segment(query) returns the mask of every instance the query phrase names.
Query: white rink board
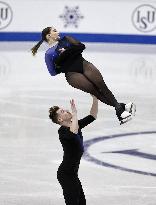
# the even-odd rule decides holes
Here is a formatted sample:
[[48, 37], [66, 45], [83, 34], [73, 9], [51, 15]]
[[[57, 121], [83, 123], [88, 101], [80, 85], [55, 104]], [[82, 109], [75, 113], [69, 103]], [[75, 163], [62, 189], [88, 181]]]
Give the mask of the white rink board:
[[[23, 1], [7, 0], [7, 4], [9, 5], [12, 10], [13, 14], [12, 23], [1, 31], [14, 32], [40, 32], [44, 28], [48, 26], [55, 26], [59, 31], [64, 32], [93, 33], [128, 34], [138, 34], [143, 33], [136, 29], [132, 22], [133, 13], [137, 7], [146, 4], [156, 8], [156, 2], [151, 0], [145, 1], [138, 0], [134, 1], [97, 1], [78, 1], [53, 1], [35, 0]], [[79, 18], [77, 22], [79, 27], [72, 26], [68, 25], [65, 29], [63, 20], [60, 17], [60, 15], [65, 15], [67, 19], [70, 18], [67, 14], [73, 14], [68, 11], [78, 7], [77, 13], [78, 17], [75, 16], [74, 18]], [[140, 27], [144, 27], [147, 22], [147, 11], [152, 9], [148, 8], [140, 12]], [[148, 35], [152, 35], [156, 34], [156, 28], [154, 30], [148, 33]], [[156, 23], [155, 16], [152, 28]], [[137, 16], [134, 20], [137, 21]], [[3, 7], [2, 4], [0, 6]], [[80, 17], [83, 16], [83, 18]]]

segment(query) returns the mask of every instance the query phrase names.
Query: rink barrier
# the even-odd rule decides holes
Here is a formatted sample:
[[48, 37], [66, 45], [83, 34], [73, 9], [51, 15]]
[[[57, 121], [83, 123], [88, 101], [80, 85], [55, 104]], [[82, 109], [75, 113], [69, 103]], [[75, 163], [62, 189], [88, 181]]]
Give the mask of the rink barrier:
[[[118, 43], [137, 44], [156, 44], [156, 36], [152, 35], [140, 35], [122, 34], [102, 34], [78, 33], [61, 33], [62, 36], [66, 35], [70, 35], [78, 39], [83, 42], [102, 43]], [[18, 41], [16, 42], [23, 41], [39, 41], [41, 38], [41, 33], [37, 32], [0, 32], [0, 41]]]

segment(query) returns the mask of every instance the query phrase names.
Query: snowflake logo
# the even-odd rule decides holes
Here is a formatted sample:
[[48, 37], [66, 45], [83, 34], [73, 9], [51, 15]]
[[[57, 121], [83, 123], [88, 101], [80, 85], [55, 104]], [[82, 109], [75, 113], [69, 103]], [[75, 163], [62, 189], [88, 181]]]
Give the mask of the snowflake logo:
[[81, 20], [79, 19], [83, 19], [85, 17], [81, 15], [79, 9], [79, 7], [77, 6], [73, 8], [68, 8], [70, 7], [66, 6], [65, 5], [64, 12], [63, 14], [59, 16], [64, 22], [64, 27], [67, 27], [71, 25], [71, 26], [75, 26], [77, 28], [78, 26], [78, 22]]

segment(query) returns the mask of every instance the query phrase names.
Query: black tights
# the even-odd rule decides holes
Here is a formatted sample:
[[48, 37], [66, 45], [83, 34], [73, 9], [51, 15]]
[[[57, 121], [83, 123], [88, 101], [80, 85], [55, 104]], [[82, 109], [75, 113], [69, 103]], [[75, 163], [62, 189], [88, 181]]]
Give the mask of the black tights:
[[86, 201], [82, 186], [80, 181], [77, 175], [78, 174], [67, 174], [62, 172], [60, 168], [57, 173], [57, 178], [63, 190], [63, 193], [66, 205], [86, 205]]
[[99, 71], [93, 64], [86, 61], [83, 61], [83, 73], [73, 72], [68, 72], [65, 74], [67, 82], [73, 87], [81, 90], [85, 92], [89, 93], [93, 95], [102, 102], [106, 104], [114, 107], [118, 104], [116, 99], [105, 83], [101, 74]]

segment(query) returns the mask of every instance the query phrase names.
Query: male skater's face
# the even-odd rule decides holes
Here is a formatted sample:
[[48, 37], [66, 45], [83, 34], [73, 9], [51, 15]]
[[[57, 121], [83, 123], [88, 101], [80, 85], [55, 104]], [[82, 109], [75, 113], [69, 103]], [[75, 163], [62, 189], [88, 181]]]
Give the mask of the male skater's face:
[[66, 110], [62, 108], [59, 108], [57, 111], [58, 116], [58, 120], [61, 122], [66, 121], [68, 121], [72, 119], [72, 114], [68, 111], [70, 110]]

